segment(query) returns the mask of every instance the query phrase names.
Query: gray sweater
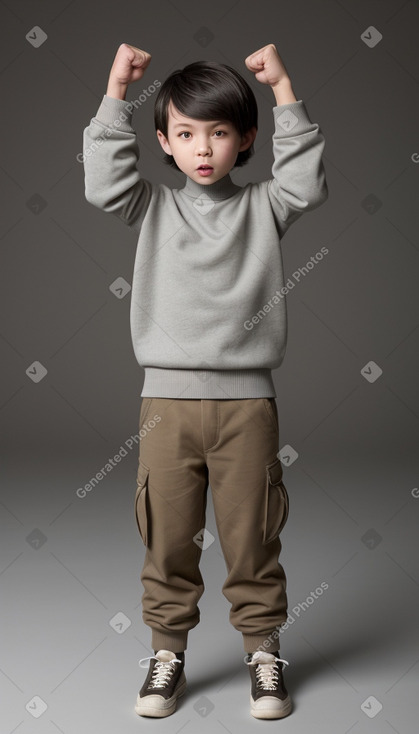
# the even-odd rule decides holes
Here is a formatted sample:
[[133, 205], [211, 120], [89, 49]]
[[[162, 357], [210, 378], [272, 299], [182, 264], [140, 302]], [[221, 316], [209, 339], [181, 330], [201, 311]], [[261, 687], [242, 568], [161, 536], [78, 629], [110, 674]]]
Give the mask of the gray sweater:
[[138, 234], [131, 295], [130, 317], [132, 341], [136, 359], [146, 372], [141, 396], [200, 399], [238, 399], [276, 396], [271, 372], [281, 364], [286, 350], [287, 330], [286, 294], [280, 241], [291, 224], [304, 213], [322, 204], [328, 197], [322, 154], [325, 141], [318, 124], [312, 123], [302, 100], [273, 107], [274, 122], [272, 179], [240, 186], [233, 183], [229, 174], [212, 184], [201, 184], [188, 177], [183, 188], [171, 189], [167, 185], [150, 183], [138, 170], [139, 152], [136, 134], [132, 126], [132, 105], [105, 94], [96, 115], [84, 130], [83, 143], [86, 200], [93, 205], [118, 217]]

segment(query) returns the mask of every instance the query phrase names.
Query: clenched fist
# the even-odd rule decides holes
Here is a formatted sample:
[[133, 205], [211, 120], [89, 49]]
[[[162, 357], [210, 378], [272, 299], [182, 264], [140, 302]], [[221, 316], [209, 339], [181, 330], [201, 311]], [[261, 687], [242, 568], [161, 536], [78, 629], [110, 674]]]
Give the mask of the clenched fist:
[[271, 43], [251, 54], [245, 59], [245, 63], [248, 69], [255, 73], [255, 77], [259, 82], [273, 86], [283, 82], [289, 81], [289, 76], [285, 67], [280, 57], [274, 44]]
[[112, 66], [109, 77], [107, 94], [123, 99], [125, 98], [126, 89], [129, 84], [142, 78], [146, 69], [151, 61], [151, 55], [147, 52], [123, 42], [119, 47]]

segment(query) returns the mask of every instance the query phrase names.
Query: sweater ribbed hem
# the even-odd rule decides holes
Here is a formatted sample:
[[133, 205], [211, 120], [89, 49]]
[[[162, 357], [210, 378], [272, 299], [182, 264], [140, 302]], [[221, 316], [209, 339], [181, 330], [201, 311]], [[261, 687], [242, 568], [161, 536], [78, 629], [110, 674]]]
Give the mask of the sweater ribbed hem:
[[239, 399], [269, 397], [277, 397], [270, 369], [216, 370], [194, 370], [145, 367], [145, 378], [141, 397], [162, 397], [184, 399]]

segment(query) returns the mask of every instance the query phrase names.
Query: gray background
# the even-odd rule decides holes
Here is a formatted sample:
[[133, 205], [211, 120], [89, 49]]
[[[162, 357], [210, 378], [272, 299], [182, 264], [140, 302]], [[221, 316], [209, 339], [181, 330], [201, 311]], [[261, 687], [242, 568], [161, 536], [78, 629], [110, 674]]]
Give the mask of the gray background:
[[[419, 435], [418, 352], [419, 107], [418, 2], [411, 0], [307, 0], [251, 2], [134, 1], [104, 2], [7, 0], [1, 2], [0, 80], [3, 104], [0, 345], [1, 351], [1, 663], [2, 734], [128, 732], [153, 726], [156, 730], [230, 732], [280, 728], [283, 732], [407, 734], [416, 730], [419, 650], [417, 644], [418, 578], [418, 444]], [[329, 189], [329, 201], [294, 224], [281, 243], [288, 278], [325, 245], [330, 252], [288, 295], [289, 337], [285, 362], [274, 374], [278, 398], [281, 447], [291, 445], [299, 457], [283, 470], [292, 510], [281, 538], [292, 622], [281, 637], [281, 654], [290, 662], [285, 678], [294, 702], [295, 712], [284, 721], [258, 722], [249, 713], [250, 678], [243, 660], [242, 638], [228, 622], [229, 606], [220, 589], [227, 573], [217, 537], [210, 492], [206, 526], [216, 539], [202, 554], [201, 569], [207, 586], [200, 604], [201, 622], [190, 634], [187, 655], [188, 691], [169, 720], [143, 719], [132, 711], [144, 673], [137, 660], [151, 654], [149, 628], [142, 623], [140, 574], [144, 551], [132, 512], [139, 447], [135, 445], [84, 499], [75, 494], [137, 432], [143, 374], [134, 357], [129, 330], [129, 295], [118, 300], [108, 287], [119, 276], [131, 283], [136, 244], [135, 233], [85, 202], [83, 165], [75, 158], [82, 149], [82, 133], [100, 105], [116, 50], [122, 41], [146, 49], [153, 57], [145, 78], [130, 89], [133, 99], [150, 83], [197, 59], [214, 59], [235, 66], [252, 85], [260, 110], [254, 159], [231, 175], [237, 184], [271, 178], [274, 97], [269, 88], [258, 83], [244, 65], [245, 56], [272, 41], [289, 71], [297, 99], [302, 99], [327, 138], [324, 159]], [[153, 127], [153, 96], [134, 114], [144, 178], [179, 188], [185, 176], [166, 167]], [[26, 372], [36, 360], [46, 367], [47, 375], [36, 384]], [[26, 37], [38, 25], [48, 37], [37, 49]], [[302, 604], [323, 581], [329, 588], [309, 606]], [[364, 377], [372, 360], [383, 372], [373, 383]], [[371, 25], [383, 36], [372, 48], [364, 40]]]

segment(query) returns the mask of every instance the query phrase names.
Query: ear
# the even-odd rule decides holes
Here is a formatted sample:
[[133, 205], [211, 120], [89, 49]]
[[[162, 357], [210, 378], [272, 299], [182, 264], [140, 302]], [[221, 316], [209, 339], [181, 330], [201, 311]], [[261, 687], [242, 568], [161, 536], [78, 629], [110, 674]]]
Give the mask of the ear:
[[172, 155], [172, 153], [171, 148], [167, 139], [160, 130], [157, 130], [156, 133], [161, 146], [163, 148], [164, 152], [170, 155]]
[[241, 144], [239, 148], [239, 152], [246, 150], [251, 147], [251, 146], [255, 139], [257, 134], [257, 129], [254, 125], [250, 130], [246, 132], [244, 136], [243, 135], [241, 140], [242, 140]]

